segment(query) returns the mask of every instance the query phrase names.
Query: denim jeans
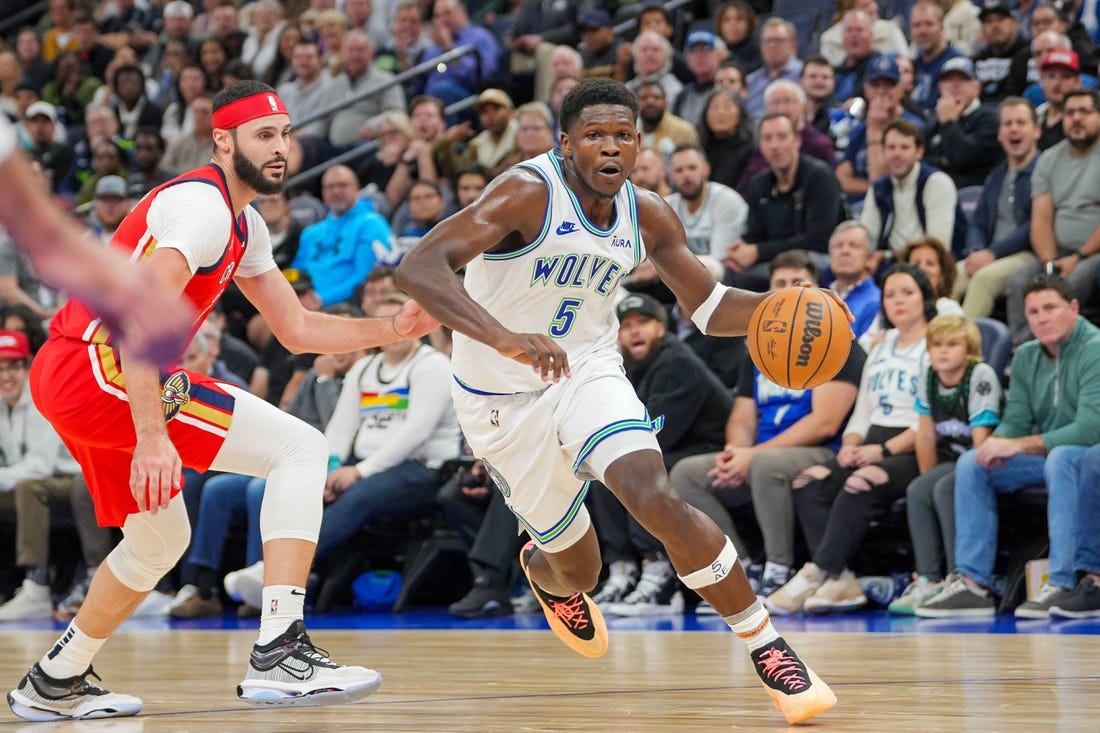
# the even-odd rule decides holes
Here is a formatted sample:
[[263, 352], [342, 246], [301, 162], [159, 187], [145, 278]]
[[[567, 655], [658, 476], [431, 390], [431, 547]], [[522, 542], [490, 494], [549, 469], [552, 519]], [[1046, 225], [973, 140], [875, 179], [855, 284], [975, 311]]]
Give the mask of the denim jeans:
[[974, 449], [967, 452], [957, 461], [955, 479], [956, 552], [956, 570], [985, 586], [990, 584], [995, 561], [998, 526], [997, 494], [1012, 493], [1029, 486], [1045, 484], [1048, 492], [1048, 532], [1050, 540], [1050, 584], [1068, 588], [1076, 584], [1074, 554], [1079, 488], [1081, 484], [1081, 460], [1086, 450], [1085, 446], [1058, 446], [1045, 456], [1015, 455], [998, 467], [986, 470], [977, 464]]
[[1100, 444], [1085, 451], [1081, 459], [1080, 476], [1080, 490], [1078, 498], [1076, 545], [1074, 563], [1075, 569], [1090, 573], [1100, 573]]
[[247, 524], [246, 567], [263, 559], [259, 521], [260, 511], [266, 479], [237, 474], [221, 474], [211, 478], [206, 482], [201, 498], [197, 522], [193, 531], [191, 551], [187, 561], [193, 565], [216, 570], [221, 567], [224, 544], [231, 523], [234, 518], [246, 518]]
[[436, 494], [440, 486], [440, 473], [438, 469], [431, 469], [416, 461], [409, 460], [385, 471], [357, 480], [333, 502], [325, 507], [322, 519], [316, 557], [324, 557], [338, 548], [371, 522], [381, 518], [424, 516], [436, 506]]

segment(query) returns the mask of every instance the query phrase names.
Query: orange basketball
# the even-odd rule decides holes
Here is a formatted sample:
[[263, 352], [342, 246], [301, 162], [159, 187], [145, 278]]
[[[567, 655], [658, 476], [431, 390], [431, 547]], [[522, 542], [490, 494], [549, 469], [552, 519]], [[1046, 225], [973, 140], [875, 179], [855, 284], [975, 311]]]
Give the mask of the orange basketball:
[[817, 288], [791, 287], [773, 292], [756, 307], [748, 325], [747, 344], [751, 359], [764, 376], [781, 386], [794, 389], [810, 389], [832, 380], [844, 365], [850, 352], [853, 335], [845, 310], [834, 298]]

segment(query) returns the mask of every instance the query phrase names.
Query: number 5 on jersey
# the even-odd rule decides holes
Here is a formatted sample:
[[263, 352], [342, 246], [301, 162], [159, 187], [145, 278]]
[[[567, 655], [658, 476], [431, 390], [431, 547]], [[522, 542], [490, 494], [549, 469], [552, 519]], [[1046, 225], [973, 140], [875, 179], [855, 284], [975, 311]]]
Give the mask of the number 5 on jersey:
[[574, 324], [577, 310], [583, 305], [583, 299], [577, 298], [563, 298], [552, 321], [548, 331], [549, 335], [555, 338], [563, 338], [568, 334]]

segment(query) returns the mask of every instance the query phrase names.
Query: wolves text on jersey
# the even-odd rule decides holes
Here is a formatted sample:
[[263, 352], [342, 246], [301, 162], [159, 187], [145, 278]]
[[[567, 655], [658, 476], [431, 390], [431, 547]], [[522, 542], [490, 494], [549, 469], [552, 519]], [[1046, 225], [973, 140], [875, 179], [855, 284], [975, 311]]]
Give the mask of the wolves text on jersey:
[[619, 264], [608, 258], [596, 254], [586, 253], [582, 254], [573, 253], [536, 258], [532, 271], [531, 287], [538, 285], [546, 286], [552, 283], [560, 287], [590, 289], [604, 297], [614, 292], [615, 288], [626, 273]]

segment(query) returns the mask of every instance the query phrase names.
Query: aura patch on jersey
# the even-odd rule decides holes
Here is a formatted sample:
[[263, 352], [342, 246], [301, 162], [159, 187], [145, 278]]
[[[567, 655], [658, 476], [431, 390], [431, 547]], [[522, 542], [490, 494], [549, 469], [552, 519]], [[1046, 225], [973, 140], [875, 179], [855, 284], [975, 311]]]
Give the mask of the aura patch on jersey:
[[361, 392], [359, 411], [361, 415], [393, 410], [404, 411], [408, 410], [408, 398], [409, 390], [407, 386], [390, 391], [381, 393], [375, 392]]

